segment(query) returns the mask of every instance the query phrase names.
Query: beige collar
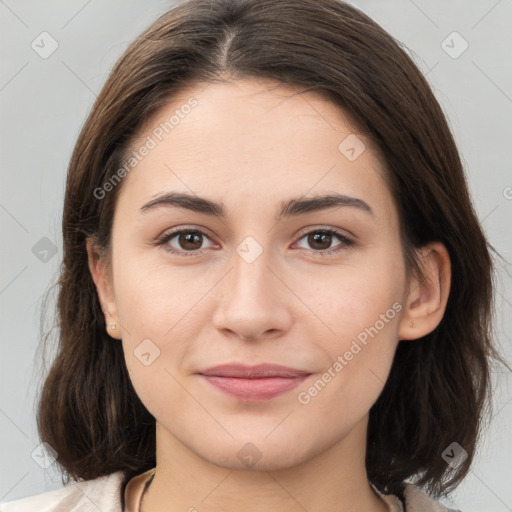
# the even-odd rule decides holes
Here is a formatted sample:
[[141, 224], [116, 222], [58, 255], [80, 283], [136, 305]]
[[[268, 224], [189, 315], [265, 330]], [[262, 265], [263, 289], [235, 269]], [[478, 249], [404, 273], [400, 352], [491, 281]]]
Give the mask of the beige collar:
[[140, 508], [141, 500], [144, 491], [151, 478], [154, 475], [156, 467], [136, 476], [131, 479], [126, 486], [124, 494], [125, 504], [125, 512], [139, 512]]

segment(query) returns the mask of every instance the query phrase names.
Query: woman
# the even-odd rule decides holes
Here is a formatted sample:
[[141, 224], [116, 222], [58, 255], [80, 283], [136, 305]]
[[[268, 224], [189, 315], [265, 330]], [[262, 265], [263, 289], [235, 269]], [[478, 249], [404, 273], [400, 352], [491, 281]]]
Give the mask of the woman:
[[59, 284], [60, 348], [42, 391], [38, 414], [39, 432], [67, 477], [80, 483], [1, 506], [0, 510], [205, 511], [215, 510], [404, 511], [448, 510], [437, 500], [459, 484], [470, 468], [488, 394], [491, 359], [500, 360], [491, 342], [492, 263], [489, 246], [473, 209], [457, 149], [442, 112], [425, 79], [392, 37], [360, 11], [337, 0], [188, 0], [162, 16], [126, 50], [111, 73], [80, 134], [69, 167], [63, 217], [64, 256]]

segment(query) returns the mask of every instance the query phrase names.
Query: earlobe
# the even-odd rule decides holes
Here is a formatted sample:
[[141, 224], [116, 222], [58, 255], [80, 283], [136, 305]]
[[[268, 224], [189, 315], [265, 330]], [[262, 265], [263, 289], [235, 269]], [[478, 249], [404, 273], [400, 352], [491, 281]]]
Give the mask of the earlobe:
[[424, 280], [417, 277], [411, 278], [408, 295], [405, 304], [404, 313], [401, 320], [399, 331], [399, 339], [418, 339], [432, 332], [440, 323], [444, 315], [449, 295], [451, 279], [451, 264], [449, 254], [445, 246], [440, 242], [431, 242], [419, 250], [420, 265], [423, 270]]
[[121, 339], [119, 324], [117, 320], [117, 309], [112, 290], [112, 285], [108, 270], [101, 258], [98, 250], [92, 238], [88, 237], [86, 240], [86, 245], [88, 257], [88, 264], [91, 275], [94, 282], [102, 310], [105, 316], [105, 328], [110, 336], [117, 339]]

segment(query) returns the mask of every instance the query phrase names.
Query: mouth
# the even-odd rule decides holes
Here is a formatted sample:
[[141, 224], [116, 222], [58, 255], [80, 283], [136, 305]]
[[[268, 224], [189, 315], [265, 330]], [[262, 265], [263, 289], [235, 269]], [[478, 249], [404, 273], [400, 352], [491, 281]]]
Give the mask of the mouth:
[[307, 371], [273, 364], [262, 364], [254, 366], [235, 364], [215, 366], [197, 373], [199, 376], [218, 391], [243, 401], [265, 401], [291, 390], [308, 378], [311, 373]]

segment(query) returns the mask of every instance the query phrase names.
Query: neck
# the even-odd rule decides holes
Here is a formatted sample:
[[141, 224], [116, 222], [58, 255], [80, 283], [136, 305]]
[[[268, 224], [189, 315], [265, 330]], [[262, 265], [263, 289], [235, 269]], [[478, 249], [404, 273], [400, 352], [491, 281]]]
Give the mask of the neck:
[[161, 425], [157, 423], [157, 457], [156, 474], [144, 498], [142, 511], [161, 512], [211, 512], [221, 510], [228, 512], [240, 511], [253, 512], [264, 510], [323, 512], [345, 512], [357, 510], [372, 512], [388, 512], [387, 506], [372, 489], [367, 479], [365, 461], [367, 416], [346, 437], [324, 451], [295, 466], [265, 471], [232, 469], [215, 464], [200, 457], [166, 431]]

